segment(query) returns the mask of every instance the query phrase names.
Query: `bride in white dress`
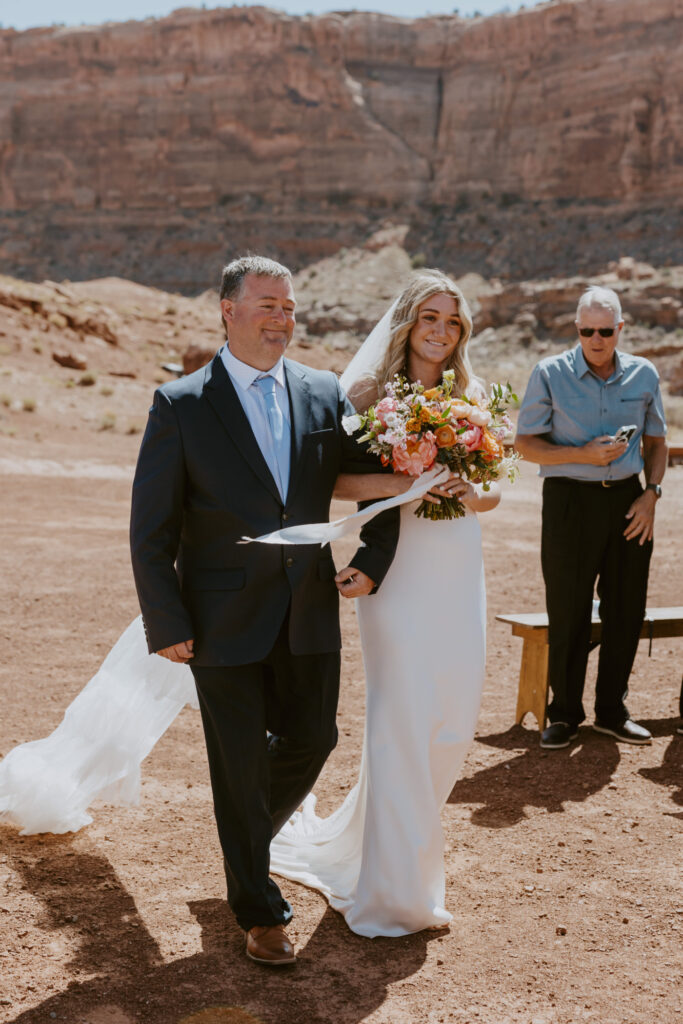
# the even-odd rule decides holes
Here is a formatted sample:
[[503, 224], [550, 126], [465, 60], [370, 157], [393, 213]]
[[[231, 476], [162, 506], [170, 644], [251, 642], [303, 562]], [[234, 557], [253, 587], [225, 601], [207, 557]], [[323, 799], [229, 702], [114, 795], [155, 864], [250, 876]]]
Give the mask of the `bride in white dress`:
[[[480, 705], [485, 663], [485, 595], [480, 528], [475, 512], [492, 508], [500, 501], [497, 487], [487, 493], [458, 478], [443, 485], [466, 505], [467, 513], [462, 519], [433, 521], [415, 517], [416, 500], [402, 506], [399, 544], [395, 557], [378, 594], [356, 600], [366, 678], [366, 724], [359, 780], [339, 809], [326, 819], [317, 818], [312, 796], [271, 843], [271, 871], [321, 891], [354, 932], [366, 936], [398, 936], [423, 929], [445, 927], [452, 918], [445, 905], [444, 837], [439, 815], [458, 777], [474, 733]], [[420, 273], [404, 291], [349, 367], [342, 380], [356, 408], [365, 409], [383, 393], [383, 384], [399, 372], [430, 387], [440, 383], [444, 369], [456, 370], [455, 394], [478, 390], [467, 361], [466, 347], [472, 328], [471, 314], [462, 293], [448, 277], [431, 271]], [[337, 494], [361, 499], [358, 479], [339, 478]], [[387, 495], [405, 484], [399, 476], [384, 477]], [[363, 484], [377, 497], [379, 481], [364, 477]]]
[[[358, 782], [339, 809], [326, 819], [317, 818], [313, 796], [272, 841], [271, 871], [320, 890], [357, 934], [395, 936], [448, 924], [451, 917], [445, 906], [444, 840], [439, 814], [458, 776], [475, 730], [484, 675], [485, 643], [485, 599], [479, 523], [475, 513], [494, 507], [499, 499], [495, 485], [487, 494], [466, 481], [451, 477], [436, 493], [455, 493], [468, 509], [461, 520], [430, 521], [413, 516], [417, 502], [409, 499], [402, 507], [400, 540], [395, 558], [379, 593], [357, 603], [367, 689], [367, 711], [363, 755]], [[22, 834], [75, 831], [92, 820], [87, 810], [95, 799], [128, 804], [138, 800], [140, 764], [186, 703], [198, 706], [190, 668], [148, 654], [140, 617], [127, 628], [95, 676], [69, 707], [60, 726], [48, 737], [14, 748], [0, 764], [0, 816], [22, 827]], [[473, 324], [466, 301], [453, 281], [436, 271], [418, 273], [364, 344], [341, 379], [358, 409], [376, 400], [384, 383], [399, 371], [429, 387], [440, 382], [443, 369], [455, 369], [457, 392], [477, 390], [465, 352]], [[339, 478], [336, 495], [353, 500], [400, 495], [411, 481], [403, 476], [385, 475]]]

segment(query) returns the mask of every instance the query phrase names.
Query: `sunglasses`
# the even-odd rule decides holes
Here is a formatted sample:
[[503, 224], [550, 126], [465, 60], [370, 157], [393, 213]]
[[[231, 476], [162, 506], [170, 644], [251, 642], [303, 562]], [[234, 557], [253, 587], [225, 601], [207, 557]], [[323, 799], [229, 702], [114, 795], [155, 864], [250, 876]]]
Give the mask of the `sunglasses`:
[[615, 332], [616, 328], [612, 327], [598, 328], [593, 328], [587, 327], [585, 328], [578, 328], [579, 335], [584, 338], [590, 338], [597, 332], [601, 338], [611, 338]]

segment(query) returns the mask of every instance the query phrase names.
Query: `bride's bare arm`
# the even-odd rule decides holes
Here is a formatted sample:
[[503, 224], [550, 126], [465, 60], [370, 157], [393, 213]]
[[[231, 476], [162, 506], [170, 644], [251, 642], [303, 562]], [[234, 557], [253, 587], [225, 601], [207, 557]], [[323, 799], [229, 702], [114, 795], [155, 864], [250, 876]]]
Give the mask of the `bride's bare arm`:
[[500, 489], [497, 483], [491, 483], [489, 490], [485, 491], [481, 484], [472, 484], [465, 480], [458, 478], [460, 484], [456, 486], [454, 481], [450, 489], [451, 493], [461, 501], [466, 507], [475, 512], [483, 512], [491, 510], [497, 506], [501, 497]]
[[336, 499], [357, 502], [388, 498], [406, 492], [414, 482], [415, 478], [404, 474], [388, 473], [353, 474], [343, 473], [337, 477], [333, 495]]

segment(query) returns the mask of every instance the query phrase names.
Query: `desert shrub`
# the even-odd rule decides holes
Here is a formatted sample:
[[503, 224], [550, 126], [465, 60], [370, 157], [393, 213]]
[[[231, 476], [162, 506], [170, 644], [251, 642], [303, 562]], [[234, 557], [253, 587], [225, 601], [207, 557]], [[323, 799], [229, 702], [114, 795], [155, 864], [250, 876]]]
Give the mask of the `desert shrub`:
[[113, 430], [115, 426], [116, 422], [116, 415], [112, 412], [106, 412], [100, 421], [99, 430], [104, 431], [109, 430]]

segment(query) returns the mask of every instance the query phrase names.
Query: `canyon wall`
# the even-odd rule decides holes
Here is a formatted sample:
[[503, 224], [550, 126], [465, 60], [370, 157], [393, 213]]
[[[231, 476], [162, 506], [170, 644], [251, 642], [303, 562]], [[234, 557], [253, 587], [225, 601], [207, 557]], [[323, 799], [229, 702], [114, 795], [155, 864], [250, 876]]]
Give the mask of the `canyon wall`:
[[178, 11], [164, 19], [86, 27], [0, 32], [0, 257], [5, 271], [23, 276], [121, 274], [183, 290], [204, 287], [225, 255], [249, 248], [269, 251], [298, 265], [359, 240], [387, 219], [408, 224], [412, 248], [430, 261], [515, 276], [558, 270], [557, 259], [600, 262], [624, 253], [667, 262], [681, 239], [673, 216], [683, 194], [683, 4], [676, 0], [565, 0], [509, 15], [464, 20], [454, 16], [407, 20], [365, 13], [294, 17], [261, 8]]

